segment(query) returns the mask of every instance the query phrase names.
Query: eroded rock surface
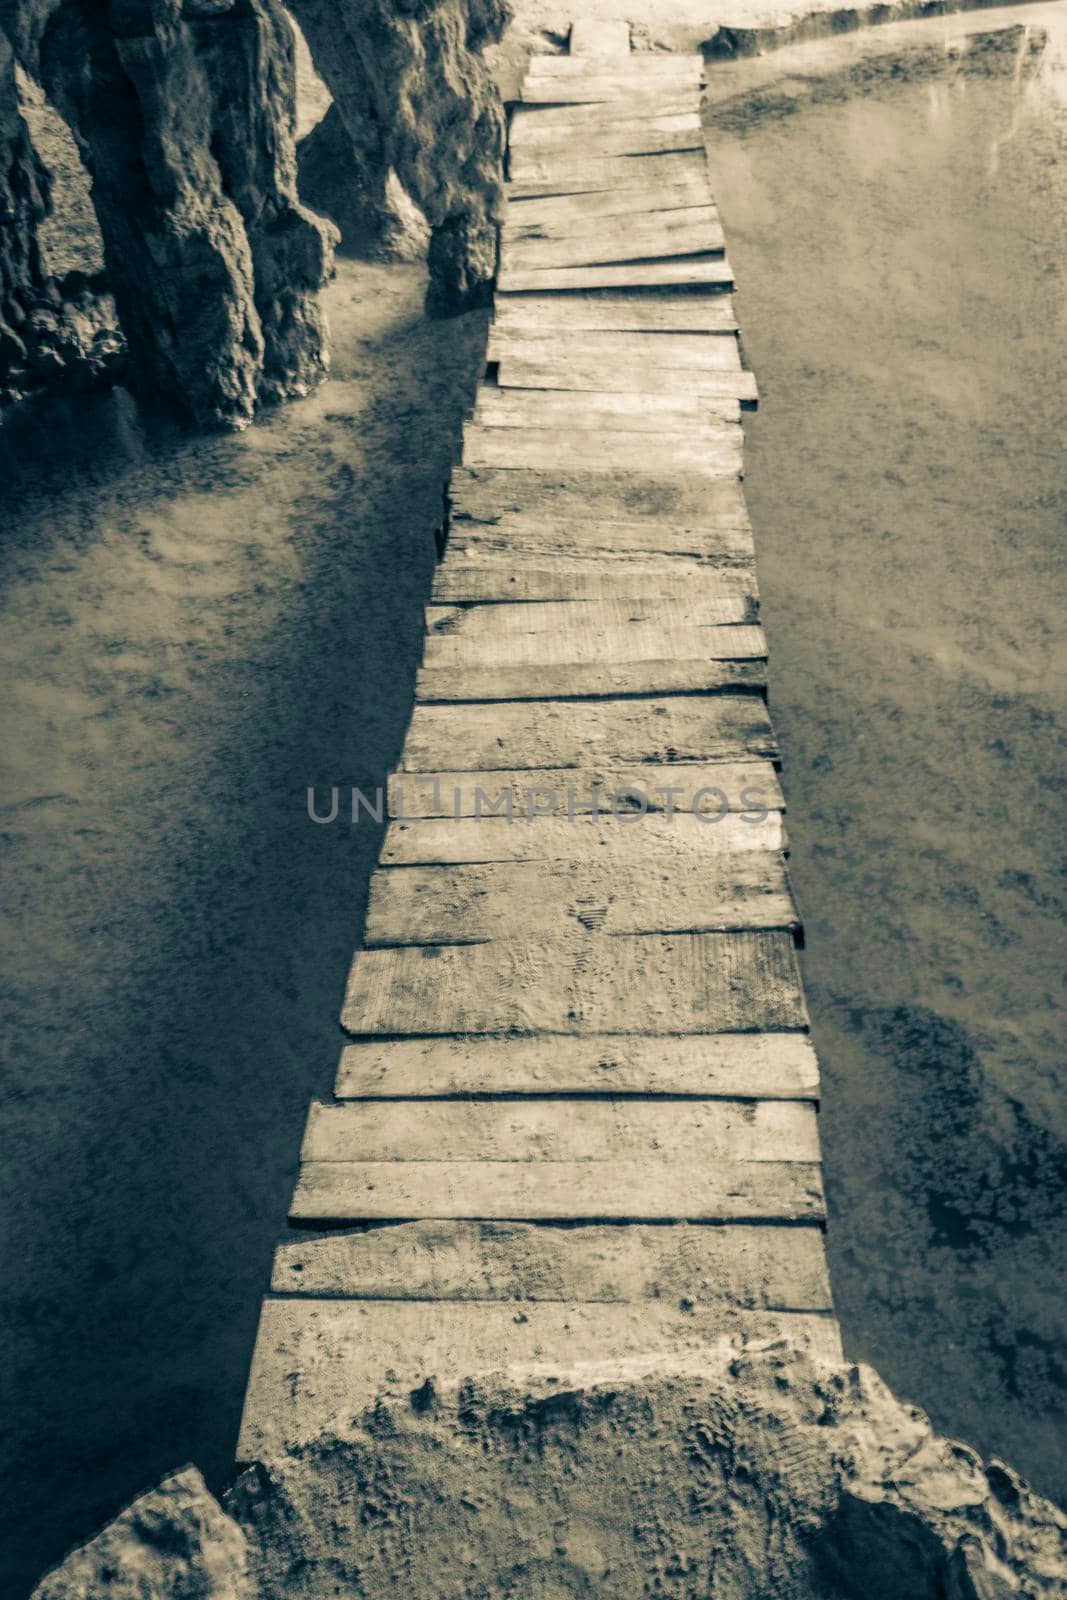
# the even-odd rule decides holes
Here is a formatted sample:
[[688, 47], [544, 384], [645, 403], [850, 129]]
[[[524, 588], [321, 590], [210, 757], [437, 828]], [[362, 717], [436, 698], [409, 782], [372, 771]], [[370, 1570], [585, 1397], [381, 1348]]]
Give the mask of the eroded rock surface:
[[41, 0], [0, 0], [0, 18], [28, 70], [41, 81], [70, 124], [93, 179], [93, 203], [100, 221], [108, 278], [129, 344], [132, 379], [140, 391], [176, 401], [204, 425], [242, 426], [258, 405], [305, 393], [327, 370], [326, 332], [315, 294], [329, 274], [334, 229], [298, 203], [296, 188], [292, 31], [278, 0]]
[[359, 159], [335, 102], [298, 147], [300, 193], [309, 205], [330, 217], [341, 230], [342, 248], [350, 254], [372, 260], [418, 261], [426, 255], [430, 231], [425, 218], [404, 190], [394, 171], [387, 172], [384, 179]]
[[195, 1469], [186, 1467], [137, 1500], [90, 1543], [72, 1555], [37, 1587], [33, 1600], [98, 1600], [105, 1594], [113, 1600], [225, 1600], [253, 1600], [255, 1590], [248, 1572], [246, 1540], [240, 1528], [224, 1513]]
[[[430, 303], [435, 310], [456, 311], [488, 300], [496, 261], [496, 224], [501, 204], [505, 130], [502, 103], [482, 52], [500, 38], [509, 15], [506, 0], [292, 0], [291, 8], [307, 38], [318, 70], [334, 98], [338, 119], [319, 136], [347, 154], [350, 183], [366, 236], [394, 242], [398, 224], [396, 183], [415, 204], [429, 225]], [[348, 135], [347, 148], [338, 140], [339, 121]]]
[[870, 1369], [822, 1364], [797, 1348], [781, 1345], [707, 1355], [684, 1367], [660, 1361], [475, 1378], [446, 1387], [429, 1378], [415, 1393], [388, 1393], [358, 1418], [340, 1417], [331, 1433], [245, 1472], [227, 1498], [224, 1517], [189, 1470], [140, 1501], [40, 1586], [33, 1600], [73, 1600], [102, 1592], [105, 1569], [116, 1597], [212, 1596], [212, 1600], [324, 1600], [341, 1595], [419, 1600], [509, 1600], [586, 1595], [615, 1600], [650, 1594], [684, 1600], [990, 1600], [1019, 1596], [1043, 1600], [1067, 1595], [1067, 1518], [1000, 1462], [983, 1463], [970, 1448], [938, 1437], [921, 1411], [897, 1401]]
[[49, 211], [48, 177], [34, 150], [19, 107], [13, 50], [5, 38], [0, 34], [0, 247], [0, 385], [5, 383], [8, 373], [25, 365], [27, 350], [23, 333], [28, 307], [43, 289], [45, 276], [36, 229]]

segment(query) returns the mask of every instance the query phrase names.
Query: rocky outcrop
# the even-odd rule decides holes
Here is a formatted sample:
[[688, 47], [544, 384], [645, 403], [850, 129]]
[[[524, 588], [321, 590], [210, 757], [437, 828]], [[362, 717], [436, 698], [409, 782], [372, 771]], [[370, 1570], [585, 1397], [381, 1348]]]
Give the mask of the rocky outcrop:
[[0, 388], [8, 386], [12, 372], [24, 371], [28, 354], [25, 337], [28, 310], [44, 287], [45, 277], [37, 231], [49, 208], [48, 177], [34, 150], [19, 107], [13, 51], [5, 38], [0, 34], [0, 233]]
[[985, 1464], [969, 1448], [937, 1437], [923, 1413], [897, 1402], [869, 1368], [818, 1364], [807, 1353], [779, 1344], [707, 1356], [686, 1367], [655, 1362], [474, 1379], [447, 1387], [428, 1380], [413, 1393], [386, 1394], [360, 1418], [341, 1417], [331, 1433], [247, 1471], [226, 1498], [226, 1518], [188, 1470], [142, 1500], [41, 1585], [33, 1600], [77, 1600], [104, 1592], [146, 1600], [208, 1596], [215, 1600], [317, 1600], [357, 1594], [367, 1600], [459, 1600], [474, 1594], [490, 1600], [588, 1595], [619, 1600], [646, 1593], [683, 1600], [978, 1600], [1067, 1596], [1067, 1519], [1000, 1462]]
[[358, 201], [364, 235], [387, 240], [396, 226], [396, 183], [410, 197], [429, 224], [430, 306], [434, 310], [455, 311], [488, 300], [496, 261], [496, 224], [501, 204], [505, 128], [500, 97], [482, 54], [485, 48], [499, 39], [508, 17], [505, 0], [292, 0], [292, 9], [307, 38], [319, 73], [327, 84], [348, 137], [347, 145], [340, 144], [336, 123], [322, 133], [347, 160], [346, 179]]
[[341, 247], [347, 254], [373, 260], [421, 260], [427, 253], [430, 230], [425, 218], [403, 189], [394, 171], [387, 172], [384, 179], [359, 159], [335, 102], [298, 146], [299, 184], [301, 196], [313, 209], [330, 217], [341, 230]]
[[248, 1573], [246, 1540], [240, 1528], [222, 1511], [195, 1469], [186, 1467], [137, 1500], [88, 1545], [71, 1555], [61, 1567], [44, 1579], [35, 1592], [35, 1600], [99, 1600], [105, 1594], [113, 1600], [253, 1600], [255, 1590]]
[[70, 124], [92, 177], [93, 201], [101, 225], [108, 278], [129, 345], [131, 379], [140, 392], [178, 403], [203, 425], [243, 426], [258, 405], [306, 393], [327, 370], [326, 332], [315, 294], [329, 274], [334, 229], [298, 203], [293, 128], [293, 45], [291, 27], [276, 0], [0, 0], [0, 16], [30, 73], [38, 76]]

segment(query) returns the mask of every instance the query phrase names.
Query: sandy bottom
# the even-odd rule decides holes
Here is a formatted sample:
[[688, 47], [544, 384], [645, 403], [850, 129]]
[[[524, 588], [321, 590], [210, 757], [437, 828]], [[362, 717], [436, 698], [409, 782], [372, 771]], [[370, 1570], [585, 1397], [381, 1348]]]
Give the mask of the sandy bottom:
[[[1067, 1206], [1067, 1098], [1064, 1091], [1065, 601], [1063, 419], [1067, 237], [1067, 79], [1055, 66], [1026, 85], [980, 78], [871, 84], [864, 99], [828, 76], [806, 109], [769, 83], [759, 109], [711, 126], [712, 175], [740, 285], [739, 313], [764, 404], [748, 431], [747, 476], [771, 655], [772, 706], [783, 750], [794, 880], [807, 926], [806, 980], [825, 1078], [822, 1130], [831, 1212], [831, 1272], [849, 1354], [871, 1360], [896, 1392], [924, 1405], [939, 1428], [1006, 1457], [1047, 1494], [1067, 1496], [1064, 1246]], [[713, 97], [729, 99], [731, 68], [714, 69]]]
[[5, 1158], [0, 1173], [5, 1279], [0, 1314], [0, 1363], [8, 1386], [0, 1420], [3, 1595], [16, 1597], [53, 1560], [176, 1462], [194, 1458], [218, 1485], [230, 1474], [244, 1382], [273, 1245], [283, 1228], [309, 1096], [330, 1092], [338, 1045], [337, 1013], [380, 834], [376, 825], [317, 827], [306, 816], [306, 785], [374, 784], [397, 757], [410, 708], [443, 486], [486, 336], [484, 315], [433, 325], [422, 319], [423, 270], [346, 264], [329, 294], [336, 376], [319, 393], [237, 438], [188, 440], [139, 418], [127, 398], [38, 412], [0, 435], [0, 482], [5, 482], [0, 663], [7, 698], [3, 718], [4, 1006], [9, 1052], [2, 1083]]

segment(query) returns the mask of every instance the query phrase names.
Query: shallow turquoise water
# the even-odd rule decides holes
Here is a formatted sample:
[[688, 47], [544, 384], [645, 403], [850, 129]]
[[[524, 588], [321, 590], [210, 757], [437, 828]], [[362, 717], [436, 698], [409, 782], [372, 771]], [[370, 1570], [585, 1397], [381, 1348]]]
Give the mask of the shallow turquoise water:
[[1047, 8], [1049, 43], [1022, 32], [989, 71], [962, 70], [911, 50], [892, 58], [791, 51], [786, 82], [765, 62], [757, 107], [732, 101], [739, 80], [754, 69], [715, 68], [709, 142], [714, 182], [741, 291], [737, 299], [747, 354], [760, 379], [762, 406], [748, 431], [747, 478], [770, 647], [772, 707], [782, 742], [795, 885], [807, 926], [806, 977], [825, 1081], [822, 1128], [831, 1211], [830, 1264], [848, 1352], [874, 1363], [897, 1392], [925, 1406], [942, 1428], [1009, 1459], [1045, 1491], [1067, 1499], [1064, 1269], [1067, 1264], [1067, 1074], [1064, 1070], [1065, 770], [1067, 434], [1067, 88], [1064, 7]]

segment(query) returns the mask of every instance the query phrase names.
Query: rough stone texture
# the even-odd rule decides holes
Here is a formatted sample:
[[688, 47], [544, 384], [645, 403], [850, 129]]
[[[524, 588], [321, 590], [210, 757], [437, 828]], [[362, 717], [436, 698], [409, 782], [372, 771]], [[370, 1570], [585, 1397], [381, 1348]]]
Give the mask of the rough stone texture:
[[277, 0], [110, 0], [0, 0], [0, 17], [28, 71], [39, 77], [70, 123], [93, 179], [93, 200], [101, 224], [108, 277], [130, 347], [132, 380], [141, 390], [179, 403], [204, 425], [242, 426], [259, 404], [306, 393], [326, 371], [325, 329], [315, 296], [330, 270], [333, 229], [298, 204], [293, 129], [294, 75], [292, 30]]
[[341, 248], [348, 254], [374, 260], [420, 260], [426, 255], [430, 232], [426, 219], [404, 190], [394, 171], [388, 171], [382, 184], [366, 163], [360, 160], [335, 102], [298, 147], [300, 196], [316, 210], [329, 216], [341, 229]]
[[44, 288], [45, 277], [37, 231], [49, 208], [48, 177], [34, 150], [19, 107], [13, 51], [5, 38], [0, 34], [0, 231], [0, 386], [4, 386], [12, 369], [23, 367], [26, 361], [25, 321], [28, 308]]
[[688, 1370], [660, 1362], [471, 1380], [444, 1390], [429, 1380], [414, 1393], [385, 1396], [359, 1419], [339, 1419], [334, 1433], [244, 1474], [226, 1502], [249, 1536], [260, 1594], [315, 1600], [343, 1593], [433, 1599], [586, 1595], [629, 1600], [640, 1594], [722, 1600], [988, 1600], [1067, 1595], [1066, 1518], [999, 1462], [984, 1465], [968, 1447], [937, 1438], [924, 1414], [895, 1400], [872, 1371], [858, 1366], [819, 1366], [797, 1349], [781, 1345], [705, 1357]]
[[[395, 228], [395, 192], [390, 185], [397, 181], [423, 214], [431, 229], [429, 252], [431, 309], [457, 311], [488, 300], [496, 259], [496, 223], [500, 211], [505, 129], [501, 99], [483, 57], [484, 48], [499, 40], [509, 15], [505, 0], [293, 0], [292, 9], [307, 38], [317, 68], [332, 93], [351, 148], [351, 179], [368, 232], [388, 237]], [[337, 123], [322, 136], [337, 138]]]
[[38, 1585], [31, 1600], [97, 1600], [105, 1594], [113, 1600], [250, 1600], [255, 1592], [248, 1574], [247, 1547], [243, 1532], [221, 1509], [196, 1470], [189, 1467], [164, 1480], [158, 1487], [142, 1496], [87, 1545], [76, 1552]]

